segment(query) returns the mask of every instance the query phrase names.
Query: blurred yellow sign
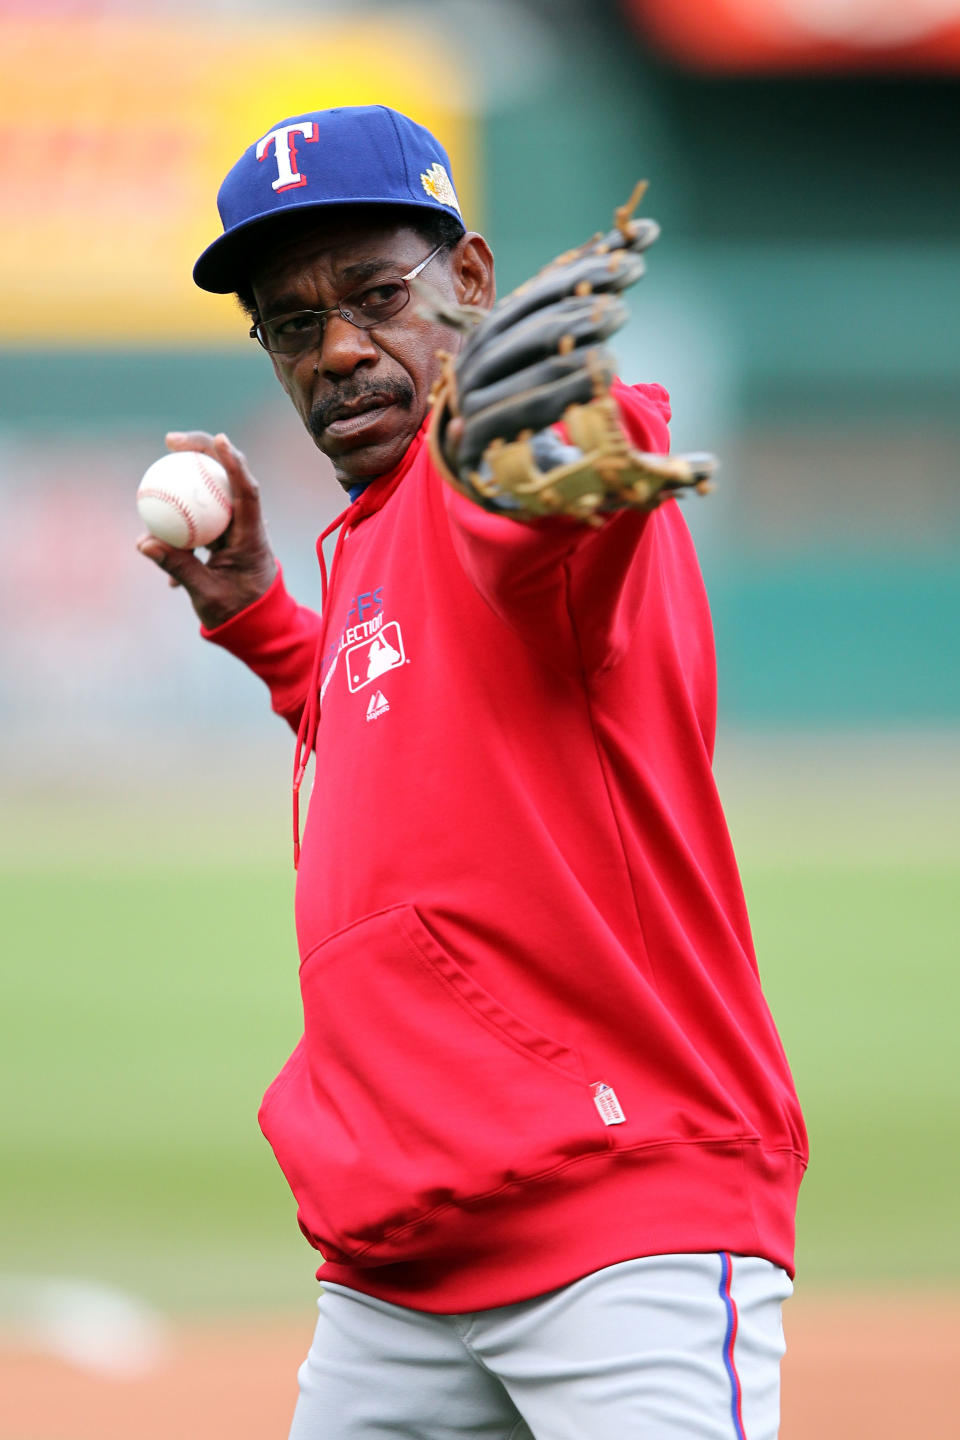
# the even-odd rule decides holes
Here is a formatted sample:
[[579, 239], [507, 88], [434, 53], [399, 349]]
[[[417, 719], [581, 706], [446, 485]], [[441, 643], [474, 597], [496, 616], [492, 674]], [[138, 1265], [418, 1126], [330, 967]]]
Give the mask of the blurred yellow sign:
[[467, 224], [473, 211], [472, 126], [465, 112], [466, 77], [429, 31], [374, 16], [359, 24], [338, 27], [281, 15], [275, 21], [141, 20], [92, 15], [43, 21], [4, 20], [0, 53], [0, 187], [5, 213], [0, 233], [0, 344], [44, 348], [53, 345], [222, 344], [246, 335], [235, 301], [199, 292], [190, 278], [194, 259], [221, 231], [215, 203], [219, 182], [244, 149], [280, 119], [298, 112], [344, 104], [386, 103], [431, 128], [450, 151]]

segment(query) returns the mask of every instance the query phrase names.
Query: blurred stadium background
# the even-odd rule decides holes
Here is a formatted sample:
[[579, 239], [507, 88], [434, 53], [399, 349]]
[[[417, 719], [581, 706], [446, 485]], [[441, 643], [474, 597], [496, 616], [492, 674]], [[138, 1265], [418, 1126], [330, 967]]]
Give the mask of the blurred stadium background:
[[[286, 1189], [255, 1126], [257, 1098], [296, 1039], [298, 1020], [287, 829], [290, 738], [266, 711], [264, 692], [225, 656], [199, 643], [187, 602], [135, 553], [134, 486], [170, 428], [227, 429], [260, 477], [275, 545], [299, 596], [319, 603], [312, 539], [339, 506], [339, 489], [287, 406], [233, 304], [193, 291], [191, 262], [216, 231], [215, 188], [242, 146], [282, 116], [325, 105], [384, 101], [420, 118], [447, 141], [468, 220], [493, 242], [502, 290], [603, 224], [641, 174], [663, 231], [618, 349], [625, 379], [660, 379], [673, 393], [677, 447], [717, 449], [725, 462], [718, 494], [688, 508], [713, 600], [721, 681], [720, 778], [751, 904], [762, 971], [808, 1113], [814, 1153], [800, 1214], [800, 1292], [957, 1293], [960, 1087], [956, 1059], [960, 777], [960, 490], [960, 185], [960, 0], [482, 0], [301, 0], [0, 1], [0, 181], [7, 215], [0, 236], [0, 683], [3, 941], [0, 1335], [22, 1348], [10, 1276], [94, 1282], [131, 1292], [171, 1314], [262, 1314], [310, 1306], [312, 1255], [299, 1239]], [[1, 1440], [52, 1440], [53, 1430], [2, 1429]]]

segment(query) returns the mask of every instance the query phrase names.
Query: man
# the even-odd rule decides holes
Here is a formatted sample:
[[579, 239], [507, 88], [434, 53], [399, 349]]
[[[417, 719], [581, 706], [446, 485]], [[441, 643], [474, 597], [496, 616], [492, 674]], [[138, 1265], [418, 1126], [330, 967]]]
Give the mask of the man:
[[[233, 525], [206, 563], [145, 537], [139, 548], [188, 591], [208, 637], [240, 657], [269, 684], [273, 707], [299, 730], [296, 785], [314, 748], [317, 773], [299, 861], [296, 904], [305, 1036], [265, 1098], [260, 1120], [298, 1201], [300, 1228], [325, 1258], [317, 1337], [301, 1373], [293, 1440], [534, 1436], [543, 1440], [776, 1435], [781, 1302], [791, 1288], [794, 1207], [807, 1150], [789, 1070], [761, 993], [737, 871], [711, 774], [716, 683], [708, 611], [691, 543], [675, 502], [599, 506], [592, 523], [552, 515], [520, 523], [488, 502], [491, 450], [477, 467], [458, 463], [471, 415], [466, 347], [447, 387], [431, 455], [425, 435], [442, 350], [457, 351], [460, 336], [445, 321], [488, 311], [495, 297], [492, 258], [481, 236], [464, 230], [445, 152], [420, 126], [379, 106], [292, 117], [248, 149], [220, 189], [224, 234], [199, 258], [194, 277], [207, 290], [238, 293], [284, 389], [350, 496], [318, 617], [288, 596], [262, 527], [256, 486], [226, 436], [170, 435], [172, 448], [202, 448], [224, 462], [237, 496]], [[618, 426], [653, 469], [667, 446], [668, 399], [660, 387], [613, 385]], [[507, 355], [474, 367], [501, 397], [513, 334]], [[566, 432], [545, 431], [545, 443], [577, 456]], [[419, 275], [432, 290], [429, 310], [409, 295]], [[620, 258], [603, 245], [605, 274], [619, 273]], [[610, 308], [586, 301], [591, 326]]]

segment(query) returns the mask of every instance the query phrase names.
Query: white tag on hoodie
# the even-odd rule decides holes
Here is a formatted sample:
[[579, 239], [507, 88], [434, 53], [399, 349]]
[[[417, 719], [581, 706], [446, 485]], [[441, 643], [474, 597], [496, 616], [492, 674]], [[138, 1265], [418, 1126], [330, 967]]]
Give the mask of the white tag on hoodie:
[[610, 1086], [603, 1082], [596, 1082], [591, 1086], [595, 1105], [605, 1125], [613, 1125], [625, 1123], [626, 1117], [621, 1107], [615, 1092]]

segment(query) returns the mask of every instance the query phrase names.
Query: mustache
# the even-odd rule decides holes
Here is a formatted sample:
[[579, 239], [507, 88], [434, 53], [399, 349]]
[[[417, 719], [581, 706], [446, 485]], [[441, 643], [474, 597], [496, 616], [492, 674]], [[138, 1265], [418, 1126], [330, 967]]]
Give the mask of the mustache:
[[392, 403], [408, 409], [412, 408], [415, 401], [415, 392], [412, 382], [402, 376], [392, 379], [366, 383], [359, 381], [341, 384], [337, 390], [317, 401], [311, 410], [308, 422], [309, 428], [315, 439], [319, 439], [326, 428], [342, 406], [368, 397], [375, 398], [383, 404]]

